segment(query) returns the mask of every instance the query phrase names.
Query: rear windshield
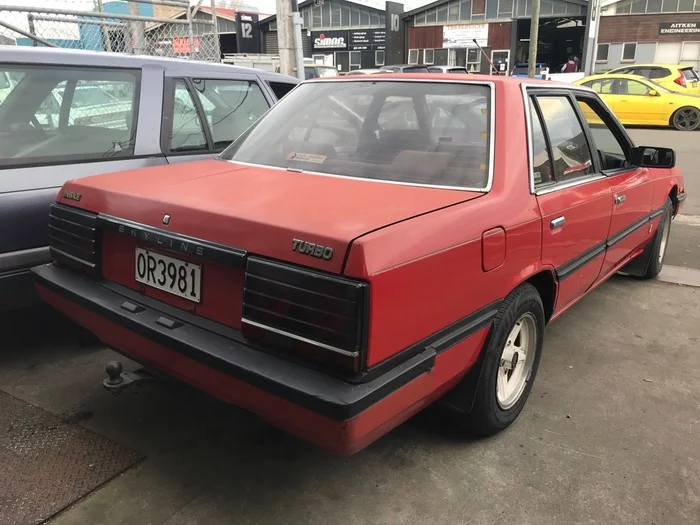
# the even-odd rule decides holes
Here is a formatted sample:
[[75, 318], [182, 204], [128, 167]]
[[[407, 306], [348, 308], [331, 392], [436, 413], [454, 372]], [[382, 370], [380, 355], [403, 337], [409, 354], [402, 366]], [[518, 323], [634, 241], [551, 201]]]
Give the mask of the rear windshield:
[[681, 71], [683, 74], [686, 80], [695, 81], [699, 79], [697, 72], [694, 71], [692, 67], [690, 68], [682, 69]]
[[220, 155], [223, 159], [318, 173], [405, 183], [478, 189], [487, 188], [490, 163], [491, 118], [490, 89], [487, 85], [459, 83], [381, 81], [363, 79], [344, 82], [313, 82], [301, 85], [280, 102]]

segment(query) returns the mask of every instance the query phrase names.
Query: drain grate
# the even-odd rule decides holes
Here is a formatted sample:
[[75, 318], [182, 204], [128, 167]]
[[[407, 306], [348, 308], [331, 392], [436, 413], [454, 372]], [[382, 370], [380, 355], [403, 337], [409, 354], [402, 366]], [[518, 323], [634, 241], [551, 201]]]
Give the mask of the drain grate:
[[127, 448], [76, 425], [69, 424], [42, 410], [0, 391], [0, 525], [26, 525], [40, 523], [136, 463], [143, 456]]

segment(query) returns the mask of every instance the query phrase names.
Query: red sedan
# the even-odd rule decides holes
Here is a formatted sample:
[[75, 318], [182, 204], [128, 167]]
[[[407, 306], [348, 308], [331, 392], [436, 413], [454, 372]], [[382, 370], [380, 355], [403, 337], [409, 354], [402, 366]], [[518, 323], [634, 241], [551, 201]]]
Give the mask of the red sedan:
[[452, 410], [456, 424], [466, 424], [481, 436], [496, 433], [514, 422], [531, 392], [541, 354], [545, 326], [619, 269], [641, 278], [654, 278], [662, 267], [672, 221], [686, 195], [673, 150], [635, 146], [617, 120], [592, 90], [576, 86], [498, 77], [424, 74], [340, 78], [305, 82], [293, 90], [216, 159], [102, 175], [67, 182], [50, 212], [53, 263], [34, 269], [37, 287], [43, 299], [96, 334], [108, 346], [143, 364], [173, 376], [226, 401], [255, 412], [268, 421], [336, 453], [355, 453], [439, 398]]

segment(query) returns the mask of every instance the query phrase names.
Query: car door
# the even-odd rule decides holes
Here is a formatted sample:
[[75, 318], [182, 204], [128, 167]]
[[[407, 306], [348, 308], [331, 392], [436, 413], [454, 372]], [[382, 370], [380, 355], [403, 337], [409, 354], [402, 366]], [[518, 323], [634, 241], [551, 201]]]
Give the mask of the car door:
[[213, 157], [222, 151], [271, 107], [275, 102], [273, 94], [262, 86], [259, 79], [253, 75], [237, 75], [226, 78], [195, 78], [179, 77], [166, 79], [164, 116], [161, 131], [161, 147], [170, 163], [199, 160]]
[[[611, 186], [613, 207], [610, 226], [606, 244], [606, 253], [601, 276], [605, 276], [617, 267], [642, 244], [649, 238], [648, 220], [652, 205], [653, 195], [653, 185], [649, 169], [635, 166], [632, 162], [633, 144], [620, 125], [595, 96], [585, 93], [577, 93], [576, 98], [590, 135], [590, 143], [600, 165], [600, 170], [606, 177]], [[587, 117], [592, 113], [596, 115], [595, 120]]]
[[668, 118], [664, 121], [661, 116], [665, 113], [665, 106], [668, 102], [652, 85], [641, 80], [625, 79], [618, 79], [614, 111], [621, 121], [627, 124], [654, 125], [668, 125]]
[[[4, 226], [0, 231], [0, 281], [4, 272], [15, 272], [48, 261], [49, 228], [48, 209], [66, 180], [122, 170], [164, 164], [165, 160], [157, 147], [157, 134], [154, 148], [150, 148], [147, 138], [148, 128], [141, 123], [160, 119], [160, 97], [163, 73], [154, 68], [148, 70], [45, 64], [0, 63], [0, 70], [13, 80], [11, 90], [0, 103], [0, 223]], [[158, 95], [154, 101], [152, 87]], [[87, 92], [92, 96], [86, 98], [81, 95]]]
[[542, 263], [555, 269], [559, 284], [555, 309], [563, 308], [587, 291], [600, 275], [605, 255], [605, 243], [609, 231], [612, 208], [612, 196], [609, 183], [604, 175], [597, 171], [586, 134], [575, 101], [568, 90], [529, 89], [533, 168], [532, 188], [535, 193], [542, 220]]

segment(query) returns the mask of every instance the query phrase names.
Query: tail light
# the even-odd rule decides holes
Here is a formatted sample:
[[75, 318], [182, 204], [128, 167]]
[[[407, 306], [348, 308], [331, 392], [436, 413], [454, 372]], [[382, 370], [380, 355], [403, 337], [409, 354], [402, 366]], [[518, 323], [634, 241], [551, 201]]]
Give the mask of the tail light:
[[243, 301], [242, 333], [249, 340], [262, 343], [291, 357], [299, 357], [344, 372], [359, 372], [366, 344], [368, 284], [253, 257], [247, 260]]
[[97, 231], [97, 215], [59, 204], [52, 204], [50, 208], [49, 220], [50, 252], [53, 259], [59, 264], [96, 277], [99, 272], [98, 240]]
[[678, 72], [680, 76], [674, 80], [675, 83], [685, 88], [687, 87], [686, 80], [684, 73], [680, 70], [678, 70]]

